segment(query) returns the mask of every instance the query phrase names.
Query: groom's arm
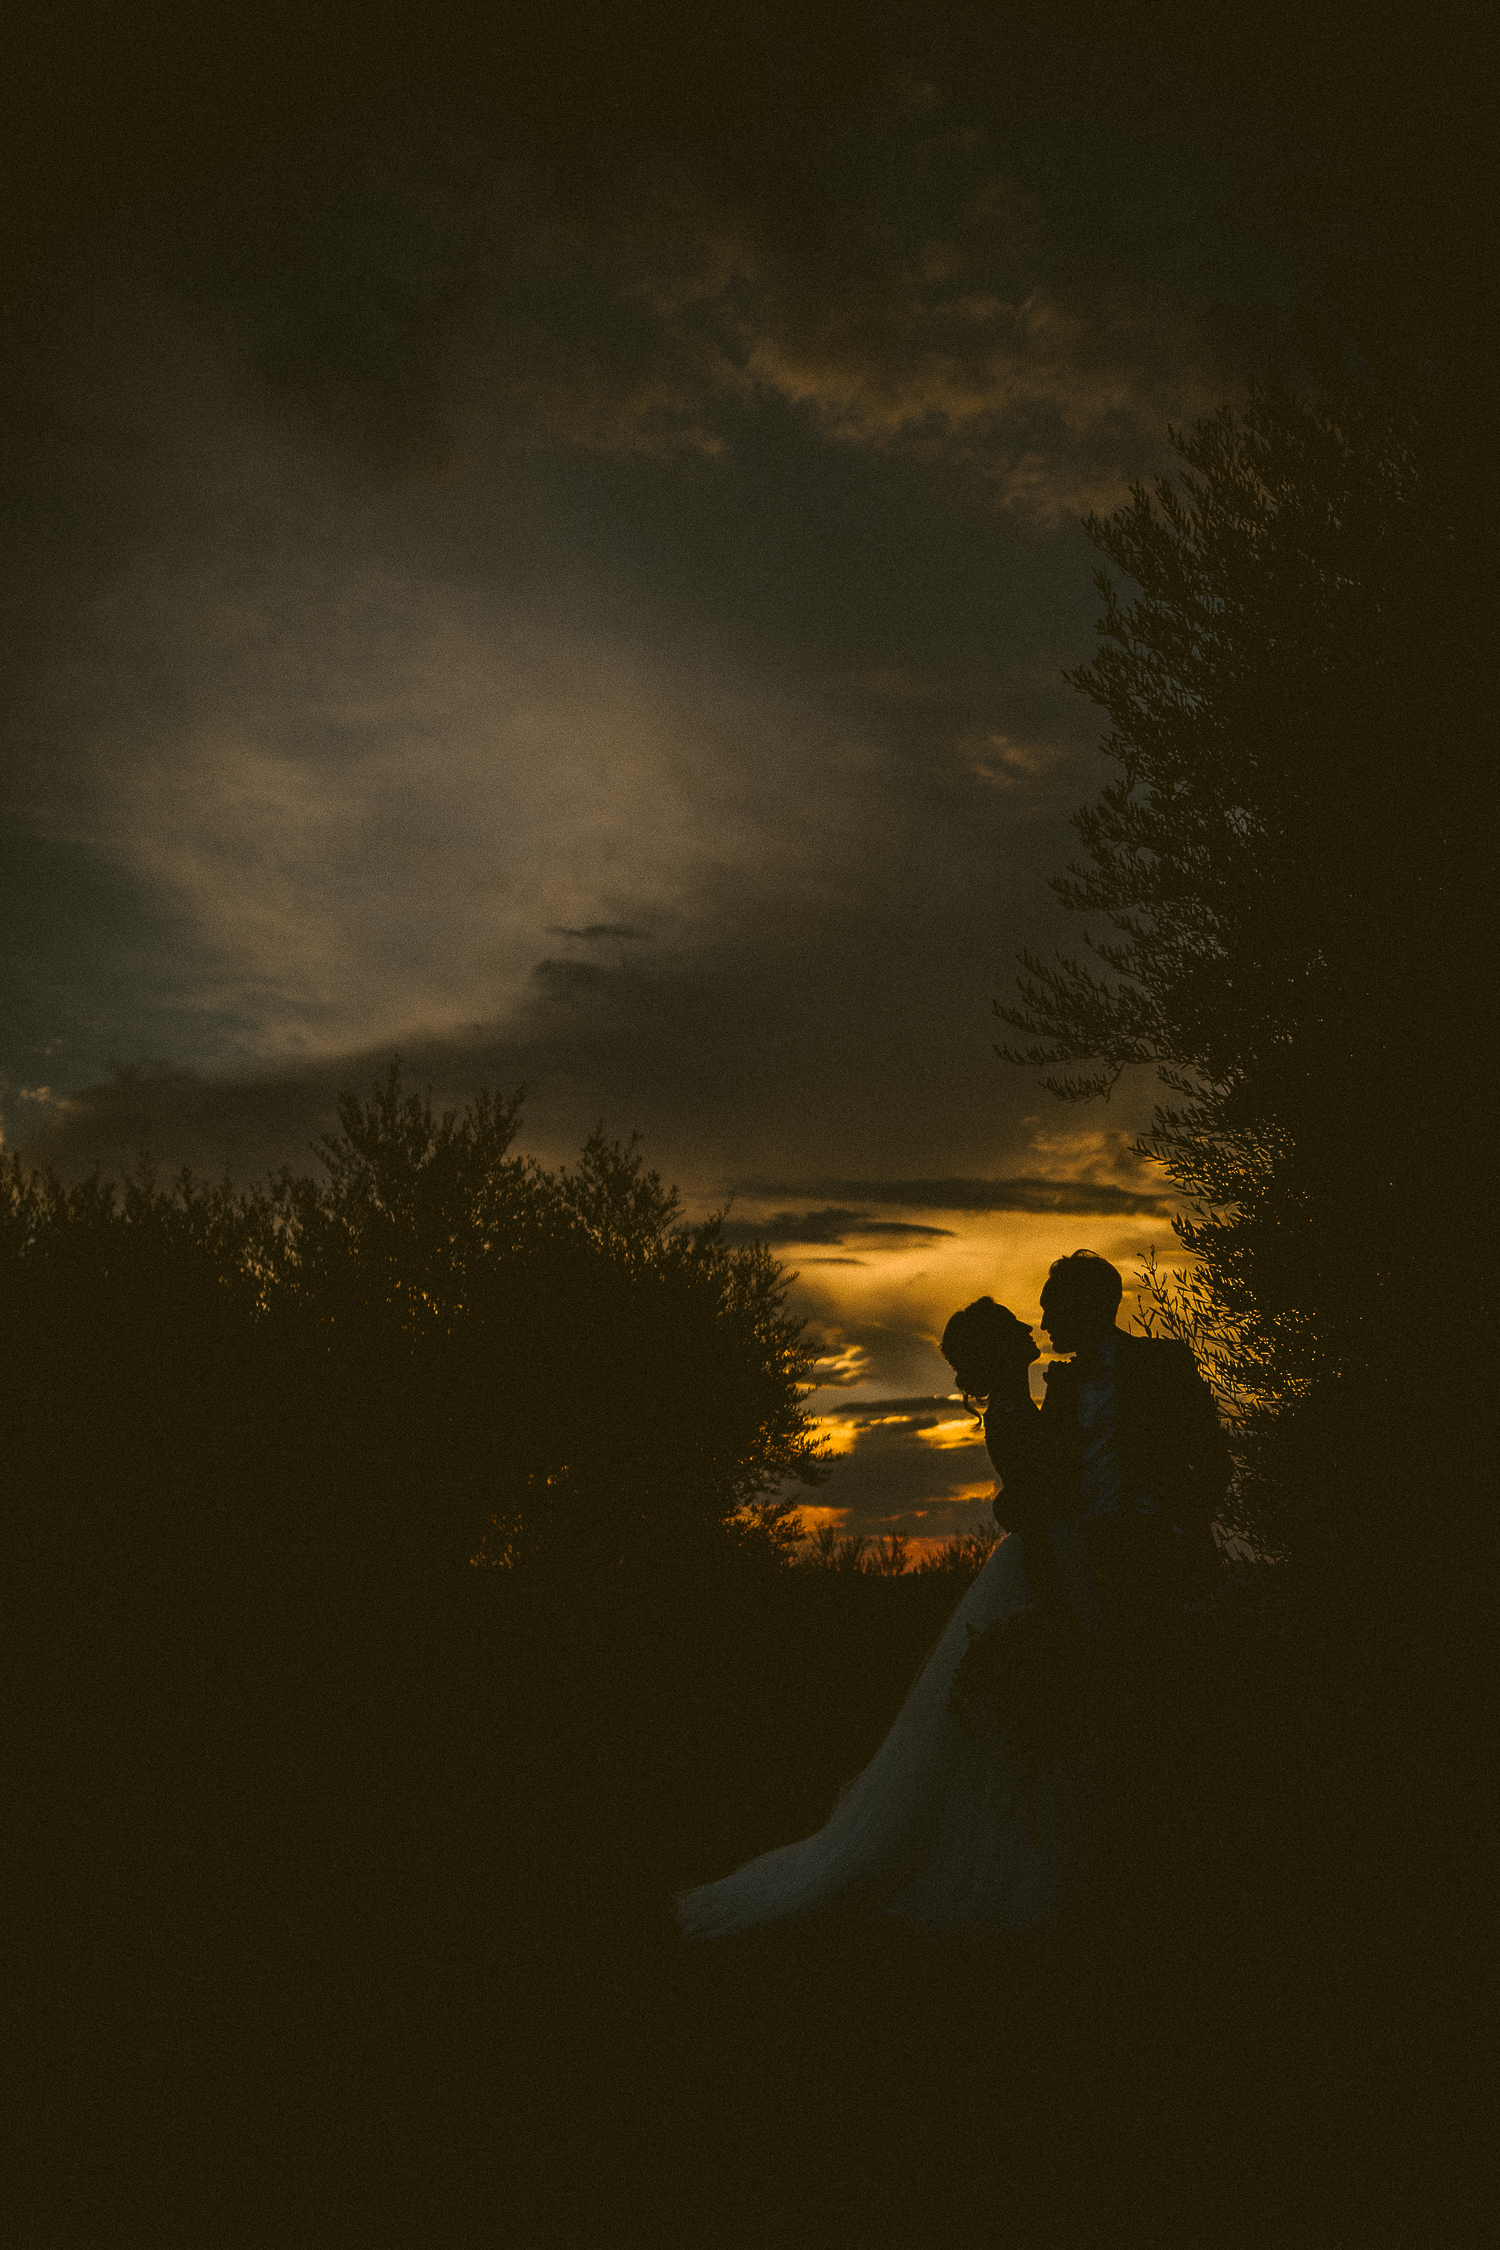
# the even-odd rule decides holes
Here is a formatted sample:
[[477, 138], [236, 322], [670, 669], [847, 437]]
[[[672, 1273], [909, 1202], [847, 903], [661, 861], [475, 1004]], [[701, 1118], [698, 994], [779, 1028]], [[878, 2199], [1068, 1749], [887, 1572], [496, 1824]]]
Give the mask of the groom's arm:
[[1232, 1480], [1233, 1463], [1228, 1440], [1219, 1418], [1212, 1391], [1198, 1369], [1191, 1347], [1185, 1341], [1174, 1340], [1155, 1347], [1172, 1357], [1163, 1367], [1171, 1366], [1172, 1378], [1161, 1395], [1165, 1418], [1157, 1424], [1161, 1434], [1158, 1443], [1165, 1441], [1175, 1461], [1172, 1480], [1187, 1515], [1200, 1519], [1205, 1531], [1214, 1519]]
[[1185, 1369], [1181, 1411], [1185, 1446], [1197, 1490], [1211, 1512], [1220, 1505], [1232, 1479], [1233, 1465], [1228, 1439], [1219, 1418], [1212, 1391], [1198, 1369], [1189, 1347], [1184, 1346]]

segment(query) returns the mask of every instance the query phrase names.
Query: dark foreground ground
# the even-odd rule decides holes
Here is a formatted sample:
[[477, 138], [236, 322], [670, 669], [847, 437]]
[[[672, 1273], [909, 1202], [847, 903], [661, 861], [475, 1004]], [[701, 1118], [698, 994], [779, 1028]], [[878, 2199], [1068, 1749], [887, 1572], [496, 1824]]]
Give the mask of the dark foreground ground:
[[1202, 1677], [1200, 1727], [1214, 1748], [1204, 1858], [1184, 1881], [1041, 1946], [932, 1944], [835, 1926], [689, 1952], [672, 1935], [668, 1893], [812, 1828], [876, 1745], [962, 1587], [930, 1581], [763, 1577], [546, 1588], [483, 1572], [428, 1586], [381, 1569], [225, 1575], [175, 1547], [47, 1569], [14, 1608], [20, 1726], [10, 1836], [22, 1904], [12, 1923], [20, 2244], [730, 2244], [1417, 2243], [1467, 2237], [1474, 2059], [1452, 1946], [1464, 1821], [1428, 1732], [1402, 1722], [1388, 1666], [1354, 1665], [1313, 1601], [1244, 1630]]

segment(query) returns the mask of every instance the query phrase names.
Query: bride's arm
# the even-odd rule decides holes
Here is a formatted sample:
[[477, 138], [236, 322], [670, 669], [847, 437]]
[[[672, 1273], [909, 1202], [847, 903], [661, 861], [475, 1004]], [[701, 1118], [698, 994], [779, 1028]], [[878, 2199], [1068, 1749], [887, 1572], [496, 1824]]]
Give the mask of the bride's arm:
[[1027, 1367], [1021, 1366], [996, 1383], [988, 1400], [984, 1422], [987, 1451], [1004, 1489], [995, 1506], [997, 1524], [1004, 1530], [1021, 1530], [1047, 1513], [1048, 1485], [1040, 1411], [1030, 1398]]
[[1003, 1485], [992, 1506], [995, 1522], [1002, 1535], [1014, 1533], [1020, 1536], [1032, 1602], [1048, 1610], [1064, 1607], [1061, 1582], [1048, 1524], [1061, 1512], [1044, 1448], [1040, 1409], [1032, 1403], [1028, 1390], [991, 1398], [985, 1417], [986, 1446]]
[[984, 1418], [986, 1445], [998, 1474], [1004, 1479], [1017, 1472], [1023, 1473], [1040, 1454], [1040, 1414], [1029, 1394], [1029, 1365], [1017, 1357], [1009, 1363], [999, 1361], [990, 1371]]

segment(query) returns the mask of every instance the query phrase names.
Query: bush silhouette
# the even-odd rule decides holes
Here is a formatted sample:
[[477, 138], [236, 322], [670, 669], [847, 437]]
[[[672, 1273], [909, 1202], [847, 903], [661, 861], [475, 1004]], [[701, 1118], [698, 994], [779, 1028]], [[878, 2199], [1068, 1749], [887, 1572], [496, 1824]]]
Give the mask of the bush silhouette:
[[188, 1174], [162, 1188], [146, 1162], [122, 1191], [96, 1178], [70, 1189], [11, 1160], [0, 1215], [0, 1320], [14, 1369], [5, 1432], [37, 1533], [75, 1545], [173, 1509], [227, 1505], [231, 1491], [264, 1532], [275, 1515], [285, 1550], [352, 1566], [381, 1552], [419, 1574], [476, 1561], [578, 1570], [715, 1542], [776, 1555], [798, 1530], [779, 1488], [825, 1474], [799, 1402], [807, 1364], [776, 1263], [763, 1248], [730, 1248], [717, 1222], [680, 1227], [677, 1198], [635, 1153], [595, 1131], [574, 1168], [551, 1172], [512, 1151], [519, 1104], [484, 1094], [461, 1112], [435, 1113], [427, 1097], [404, 1094], [395, 1067], [366, 1103], [346, 1095], [337, 1132], [321, 1142], [322, 1179], [285, 1173], [264, 1190], [209, 1189]]

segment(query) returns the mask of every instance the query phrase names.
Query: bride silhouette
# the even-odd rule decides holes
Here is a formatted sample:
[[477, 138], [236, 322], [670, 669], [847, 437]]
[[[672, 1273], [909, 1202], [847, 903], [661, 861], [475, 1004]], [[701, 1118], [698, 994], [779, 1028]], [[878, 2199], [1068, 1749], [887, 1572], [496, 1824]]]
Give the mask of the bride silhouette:
[[883, 1744], [814, 1836], [762, 1855], [722, 1879], [676, 1895], [677, 1926], [687, 1938], [712, 1939], [828, 1914], [875, 1916], [936, 1935], [1050, 1931], [1090, 1884], [1125, 1877], [1162, 1802], [1158, 1784], [1170, 1734], [1171, 1621], [1206, 1602], [1219, 1564], [1210, 1524], [1228, 1483], [1228, 1449], [1209, 1393], [1185, 1344], [1133, 1336], [1113, 1325], [1123, 1288], [1115, 1267], [1082, 1250], [1054, 1263], [1042, 1294], [1042, 1323], [1056, 1352], [1041, 1410], [1030, 1401], [1028, 1367], [1040, 1356], [1029, 1329], [988, 1296], [954, 1314], [941, 1339], [960, 1391], [983, 1417], [987, 1448], [1003, 1485], [994, 1510], [1003, 1535], [920, 1671]]

